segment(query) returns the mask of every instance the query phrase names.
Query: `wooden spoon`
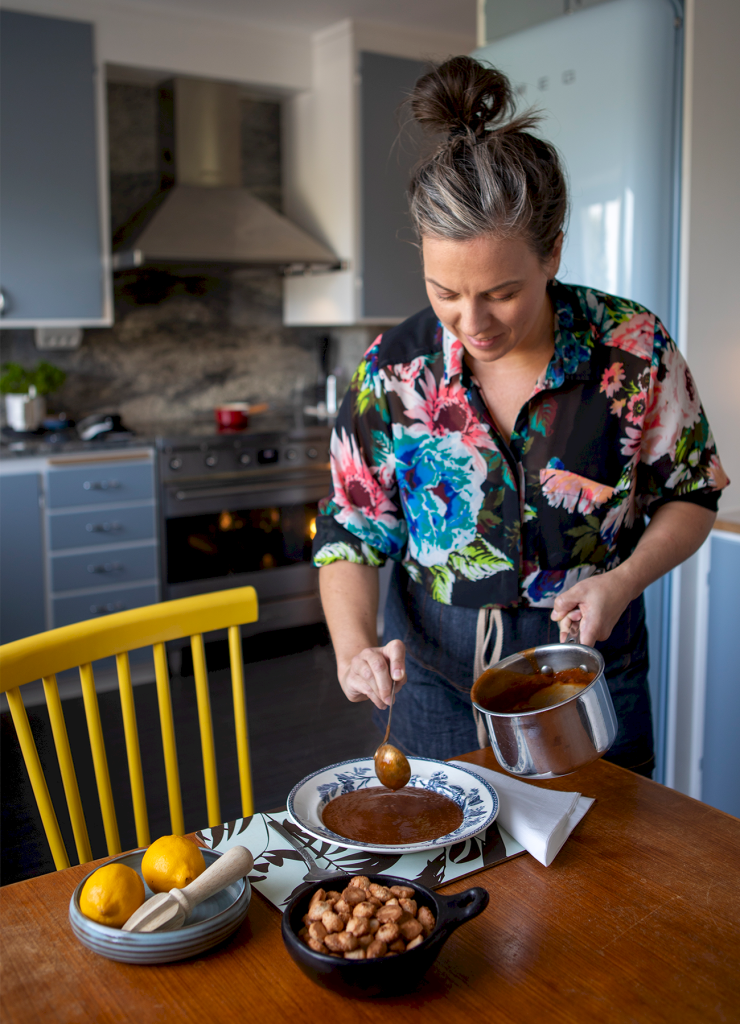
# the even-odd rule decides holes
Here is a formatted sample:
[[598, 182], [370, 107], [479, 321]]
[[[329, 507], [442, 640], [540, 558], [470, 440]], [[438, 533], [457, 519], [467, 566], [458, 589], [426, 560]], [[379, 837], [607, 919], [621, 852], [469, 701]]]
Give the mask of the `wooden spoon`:
[[394, 678], [392, 682], [391, 700], [386, 731], [382, 744], [375, 750], [374, 761], [376, 774], [382, 785], [394, 791], [400, 789], [408, 783], [411, 776], [410, 764], [404, 754], [394, 746], [387, 743], [390, 732], [391, 717], [395, 693], [396, 682]]
[[122, 930], [133, 932], [171, 931], [182, 927], [193, 908], [206, 899], [216, 894], [238, 879], [248, 874], [253, 865], [253, 858], [249, 850], [241, 846], [235, 846], [222, 855], [193, 881], [182, 889], [173, 888], [170, 892], [158, 894], [148, 899], [125, 923]]

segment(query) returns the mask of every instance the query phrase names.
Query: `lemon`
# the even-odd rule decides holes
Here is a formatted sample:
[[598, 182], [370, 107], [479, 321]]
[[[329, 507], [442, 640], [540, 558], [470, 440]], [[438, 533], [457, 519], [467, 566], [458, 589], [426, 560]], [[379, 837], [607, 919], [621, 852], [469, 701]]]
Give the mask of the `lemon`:
[[85, 916], [101, 924], [120, 929], [132, 914], [142, 905], [145, 899], [145, 890], [141, 877], [133, 868], [119, 863], [109, 863], [96, 870], [86, 881], [80, 895], [80, 909]]
[[183, 836], [170, 835], [161, 837], [151, 844], [144, 855], [141, 864], [141, 871], [144, 879], [154, 893], [168, 892], [174, 888], [184, 888], [205, 870], [205, 860], [198, 846], [191, 840]]

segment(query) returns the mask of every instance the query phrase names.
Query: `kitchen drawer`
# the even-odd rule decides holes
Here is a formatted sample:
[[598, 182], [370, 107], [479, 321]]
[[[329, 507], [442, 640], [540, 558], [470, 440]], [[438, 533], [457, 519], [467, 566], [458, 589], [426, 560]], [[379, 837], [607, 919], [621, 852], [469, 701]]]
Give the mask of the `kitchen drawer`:
[[103, 544], [150, 539], [155, 536], [155, 509], [153, 505], [139, 507], [65, 513], [49, 516], [50, 546], [51, 550], [86, 547]]
[[123, 590], [106, 591], [79, 596], [59, 598], [52, 601], [53, 627], [63, 626], [114, 612], [123, 611], [156, 603], [158, 599], [158, 591], [156, 585], [150, 584]]
[[55, 556], [50, 559], [52, 592], [57, 592], [157, 578], [157, 547], [151, 544], [145, 546], [112, 548], [102, 551], [92, 551], [88, 553]]
[[135, 501], [154, 497], [153, 463], [149, 461], [134, 464], [112, 461], [108, 463], [92, 463], [85, 467], [65, 468], [49, 468], [47, 480], [47, 500], [49, 508]]

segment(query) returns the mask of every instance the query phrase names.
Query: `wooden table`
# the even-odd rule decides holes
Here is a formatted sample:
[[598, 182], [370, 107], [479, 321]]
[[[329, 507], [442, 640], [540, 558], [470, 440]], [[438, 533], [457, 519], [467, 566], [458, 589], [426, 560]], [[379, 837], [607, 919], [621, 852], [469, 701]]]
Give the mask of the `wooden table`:
[[[621, 1022], [740, 1022], [740, 821], [662, 786], [601, 761], [565, 779], [542, 786], [579, 791], [598, 799], [548, 869], [526, 854], [441, 890], [450, 893], [478, 884], [488, 889], [492, 898], [485, 913], [453, 934], [419, 989], [409, 996], [363, 1001], [343, 998], [320, 988], [303, 976], [285, 951], [280, 934], [280, 913], [254, 892], [247, 921], [231, 940], [209, 954], [188, 961], [156, 967], [134, 967], [103, 959], [76, 942], [67, 921], [69, 895], [90, 866], [78, 866], [0, 889], [2, 917], [2, 1016], [3, 1022], [171, 1024], [175, 1022], [271, 1022], [417, 1024], [493, 1021], [497, 1024]], [[495, 768], [490, 747], [463, 759]]]

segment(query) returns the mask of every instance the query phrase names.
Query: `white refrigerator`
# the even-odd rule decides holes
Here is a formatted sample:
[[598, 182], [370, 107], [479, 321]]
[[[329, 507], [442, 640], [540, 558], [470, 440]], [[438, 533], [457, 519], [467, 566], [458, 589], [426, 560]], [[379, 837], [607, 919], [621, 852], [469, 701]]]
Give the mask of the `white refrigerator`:
[[[567, 168], [571, 194], [571, 209], [559, 279], [591, 286], [638, 301], [658, 315], [675, 338], [677, 324], [682, 46], [682, 9], [678, 0], [610, 0], [502, 38], [474, 52], [473, 56], [507, 73], [519, 97], [519, 109], [538, 107], [544, 116], [539, 132], [558, 147]], [[664, 780], [668, 686], [670, 576], [650, 587], [645, 594], [650, 641], [650, 680], [656, 748], [655, 780]]]

